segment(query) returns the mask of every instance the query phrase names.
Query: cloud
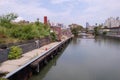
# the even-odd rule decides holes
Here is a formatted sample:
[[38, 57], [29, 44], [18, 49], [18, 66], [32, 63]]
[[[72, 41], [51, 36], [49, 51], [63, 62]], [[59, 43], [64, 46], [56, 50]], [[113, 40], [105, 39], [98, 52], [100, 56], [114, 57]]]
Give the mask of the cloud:
[[18, 22], [25, 19], [23, 17], [19, 17], [17, 18], [13, 21]]
[[119, 6], [120, 0], [79, 0], [79, 2], [84, 2], [86, 4], [86, 8], [81, 12], [84, 13], [80, 16], [88, 16], [83, 19], [85, 19], [92, 24], [99, 23], [103, 23], [106, 18], [107, 20], [107, 18], [112, 16], [115, 17], [120, 16], [120, 4]]
[[43, 16], [47, 15], [45, 16], [51, 17], [55, 17], [64, 16], [70, 13], [69, 12], [68, 10], [67, 10], [63, 12], [59, 13], [55, 14], [57, 13], [51, 11], [48, 9], [44, 7], [43, 7], [37, 3], [37, 2], [37, 0], [36, 1], [36, 2], [30, 2], [28, 4], [24, 3], [18, 2], [18, 0], [13, 0], [9, 1], [11, 0], [5, 0], [7, 1], [2, 1], [2, 3], [0, 2], [1, 3], [0, 6], [1, 7], [2, 7], [0, 10], [1, 13], [0, 14], [3, 14], [13, 12], [18, 13], [18, 15], [24, 17], [24, 19], [31, 20], [33, 21], [34, 20], [37, 18], [41, 18], [42, 20]]
[[69, 2], [71, 0], [51, 0], [51, 3], [54, 4], [58, 4], [66, 2]]
[[84, 25], [87, 21], [88, 22], [91, 24], [99, 23], [103, 23], [105, 19], [107, 19], [109, 17], [114, 16], [112, 17], [120, 16], [120, 4], [119, 6], [120, 0], [48, 0], [50, 1], [44, 0], [0, 0], [0, 15], [2, 14], [6, 14], [11, 12], [15, 12], [16, 13], [20, 16], [27, 20], [33, 21], [37, 19], [35, 18], [40, 18], [41, 22], [43, 18], [44, 15], [48, 16], [51, 21], [65, 23], [65, 24], [76, 23]]

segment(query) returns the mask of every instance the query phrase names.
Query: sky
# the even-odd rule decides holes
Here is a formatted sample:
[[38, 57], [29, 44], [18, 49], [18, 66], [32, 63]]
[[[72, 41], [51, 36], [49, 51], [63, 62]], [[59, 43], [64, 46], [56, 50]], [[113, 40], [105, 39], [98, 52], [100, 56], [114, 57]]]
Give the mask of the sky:
[[94, 25], [96, 23], [101, 24], [99, 23], [104, 23], [105, 20], [110, 17], [115, 17], [119, 16], [120, 18], [120, 0], [0, 0], [0, 15], [11, 13], [15, 13], [19, 15], [18, 20], [22, 20], [22, 19], [30, 21], [35, 21], [38, 17], [42, 23], [43, 22], [43, 18], [44, 16], [48, 16], [48, 18], [50, 21], [51, 22], [58, 23], [62, 23], [66, 25], [68, 25], [74, 23], [79, 24], [83, 26], [85, 26], [88, 21], [90, 25]]

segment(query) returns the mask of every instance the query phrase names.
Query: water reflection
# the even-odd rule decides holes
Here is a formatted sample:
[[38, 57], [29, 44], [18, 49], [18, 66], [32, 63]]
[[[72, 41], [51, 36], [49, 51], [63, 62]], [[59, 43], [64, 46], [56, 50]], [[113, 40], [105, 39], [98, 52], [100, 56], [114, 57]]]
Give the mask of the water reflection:
[[60, 57], [68, 45], [60, 52], [59, 51], [59, 55], [55, 56], [47, 65], [48, 66], [43, 67], [39, 74], [33, 75], [33, 77], [29, 80], [40, 80], [44, 79], [44, 78], [51, 68], [55, 68], [53, 67], [57, 66], [57, 59], [58, 61]]
[[113, 47], [112, 46], [114, 45], [114, 47], [120, 49], [120, 40], [118, 39], [109, 38], [103, 37], [96, 37], [95, 39], [95, 43], [98, 43], [99, 45], [103, 44], [109, 46]]
[[[105, 38], [99, 37], [94, 38], [96, 39], [92, 39], [74, 38], [73, 40], [68, 46], [63, 53], [59, 58], [54, 60], [48, 64], [49, 65], [45, 67], [39, 75], [33, 77], [31, 80], [120, 80], [120, 46], [120, 42], [116, 40], [112, 39]], [[53, 66], [55, 62], [56, 63], [58, 64], [55, 66]]]
[[78, 43], [78, 39], [79, 38], [75, 37], [73, 39], [73, 45], [76, 45]]

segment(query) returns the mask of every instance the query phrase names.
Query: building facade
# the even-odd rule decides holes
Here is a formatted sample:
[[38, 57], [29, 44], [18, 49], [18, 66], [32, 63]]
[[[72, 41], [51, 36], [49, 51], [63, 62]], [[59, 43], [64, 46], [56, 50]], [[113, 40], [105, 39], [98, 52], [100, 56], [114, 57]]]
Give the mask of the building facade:
[[115, 27], [119, 27], [120, 26], [120, 22], [119, 17], [115, 18], [111, 17], [106, 20], [105, 21], [103, 26], [109, 28]]

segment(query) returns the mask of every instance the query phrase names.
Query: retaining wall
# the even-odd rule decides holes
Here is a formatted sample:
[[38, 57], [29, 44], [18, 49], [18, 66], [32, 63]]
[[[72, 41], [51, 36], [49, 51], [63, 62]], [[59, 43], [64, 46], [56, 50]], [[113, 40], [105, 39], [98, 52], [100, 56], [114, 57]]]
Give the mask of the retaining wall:
[[8, 55], [9, 49], [4, 49], [6, 50], [0, 50], [0, 63], [8, 59]]
[[[9, 47], [11, 46], [15, 46], [14, 45], [21, 47], [19, 48], [22, 48], [23, 54], [30, 51], [35, 49], [40, 48], [40, 47], [50, 43], [51, 41], [49, 37], [46, 37], [48, 38], [44, 38], [39, 40], [34, 40], [27, 42], [26, 43], [17, 45], [19, 43], [13, 44], [11, 45], [10, 43]], [[9, 59], [8, 58], [9, 48], [6, 49], [0, 49], [0, 63], [5, 61]], [[35, 42], [38, 41], [38, 43]]]

